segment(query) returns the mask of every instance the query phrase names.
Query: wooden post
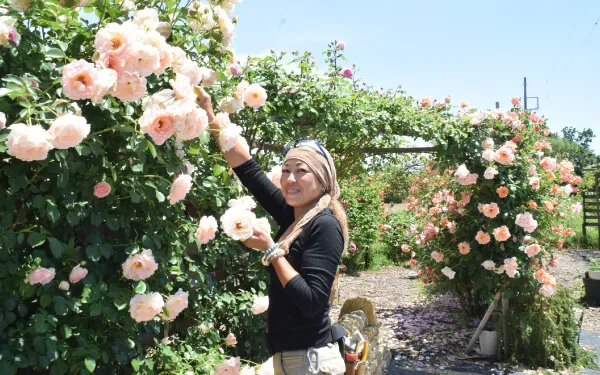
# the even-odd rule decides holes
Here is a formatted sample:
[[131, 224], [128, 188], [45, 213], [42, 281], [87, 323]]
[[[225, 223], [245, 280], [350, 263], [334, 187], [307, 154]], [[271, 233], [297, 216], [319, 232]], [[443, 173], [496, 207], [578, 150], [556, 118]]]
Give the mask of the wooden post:
[[482, 331], [496, 307], [497, 303], [502, 297], [502, 293], [498, 292], [495, 296], [494, 301], [490, 305], [483, 318], [476, 330], [465, 351], [466, 356], [473, 348]]
[[505, 362], [508, 358], [508, 347], [507, 342], [508, 342], [507, 338], [508, 324], [507, 318], [508, 320], [509, 299], [504, 296], [504, 293], [502, 296], [502, 303], [503, 325], [503, 340], [504, 360]]

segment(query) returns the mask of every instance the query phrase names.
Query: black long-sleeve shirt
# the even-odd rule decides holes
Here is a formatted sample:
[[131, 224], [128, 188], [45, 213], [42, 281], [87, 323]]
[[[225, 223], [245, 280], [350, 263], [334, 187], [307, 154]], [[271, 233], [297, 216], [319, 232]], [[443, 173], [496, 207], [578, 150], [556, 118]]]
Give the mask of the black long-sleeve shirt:
[[[269, 288], [269, 301], [267, 342], [271, 353], [283, 351], [304, 349], [325, 344], [331, 341], [331, 322], [329, 318], [329, 297], [335, 275], [340, 262], [344, 242], [342, 228], [331, 210], [327, 208], [317, 215], [304, 227], [302, 232], [290, 247], [286, 259], [299, 274], [290, 280], [284, 288], [278, 278], [273, 266], [268, 267], [270, 283]], [[281, 190], [272, 183], [254, 160], [250, 160], [233, 169], [241, 182], [269, 213], [279, 226], [275, 242], [294, 221], [294, 209], [286, 203]]]

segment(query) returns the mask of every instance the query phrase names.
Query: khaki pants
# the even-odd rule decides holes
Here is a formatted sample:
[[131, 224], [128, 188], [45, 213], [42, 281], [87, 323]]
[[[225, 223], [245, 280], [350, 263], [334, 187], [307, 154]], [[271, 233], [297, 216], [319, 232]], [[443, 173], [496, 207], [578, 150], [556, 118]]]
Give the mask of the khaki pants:
[[337, 343], [331, 343], [323, 347], [316, 349], [311, 348], [307, 350], [288, 351], [275, 353], [273, 357], [274, 375], [343, 375], [345, 372], [345, 363], [340, 353], [339, 348]]

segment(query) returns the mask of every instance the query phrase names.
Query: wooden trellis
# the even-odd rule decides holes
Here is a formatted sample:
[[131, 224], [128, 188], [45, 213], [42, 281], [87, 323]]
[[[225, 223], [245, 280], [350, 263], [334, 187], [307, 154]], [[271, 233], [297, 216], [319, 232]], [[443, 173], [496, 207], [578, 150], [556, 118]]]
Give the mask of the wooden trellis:
[[582, 233], [585, 241], [587, 236], [586, 229], [588, 227], [596, 227], [598, 230], [598, 247], [600, 250], [600, 188], [599, 184], [600, 174], [600, 167], [597, 166], [592, 168], [586, 169], [586, 171], [595, 171], [595, 183], [593, 187], [587, 191], [582, 193], [583, 203], [583, 216]]

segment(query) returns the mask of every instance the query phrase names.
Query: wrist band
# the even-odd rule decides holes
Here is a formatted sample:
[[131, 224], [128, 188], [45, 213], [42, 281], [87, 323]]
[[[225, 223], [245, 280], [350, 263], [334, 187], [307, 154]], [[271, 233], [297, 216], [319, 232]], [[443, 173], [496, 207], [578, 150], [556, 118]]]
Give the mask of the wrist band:
[[267, 266], [271, 264], [273, 260], [284, 255], [285, 255], [285, 251], [279, 248], [277, 248], [277, 249], [267, 256], [264, 256], [261, 261], [264, 266]]
[[278, 247], [278, 243], [274, 243], [273, 245], [266, 250], [263, 254], [264, 257], [268, 256], [270, 254]]

